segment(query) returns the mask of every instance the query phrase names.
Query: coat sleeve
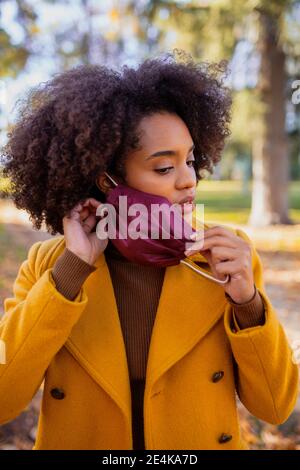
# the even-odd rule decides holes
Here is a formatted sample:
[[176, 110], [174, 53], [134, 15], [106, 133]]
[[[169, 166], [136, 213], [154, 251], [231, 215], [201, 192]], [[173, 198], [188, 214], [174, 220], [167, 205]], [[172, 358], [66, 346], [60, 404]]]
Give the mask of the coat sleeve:
[[77, 322], [87, 303], [87, 295], [82, 287], [77, 296], [71, 301], [66, 298], [57, 290], [51, 273], [53, 268], [46, 269], [39, 277], [37, 258], [43, 259], [43, 253], [42, 242], [35, 242], [29, 250], [27, 259], [22, 263], [13, 286], [13, 297], [4, 300], [4, 313], [0, 320], [0, 340], [1, 344], [0, 377], [0, 424], [10, 421], [20, 414], [29, 403], [43, 381], [46, 369], [54, 356], [66, 341], [74, 324]]
[[255, 284], [263, 300], [265, 312], [265, 320], [264, 324], [244, 329], [240, 329], [234, 318], [232, 305], [228, 304], [225, 309], [224, 320], [225, 329], [230, 342], [235, 364], [236, 384], [237, 392], [242, 403], [256, 417], [272, 424], [280, 424], [286, 421], [296, 404], [299, 388], [299, 370], [291, 346], [269, 298], [266, 293], [263, 278], [263, 269], [261, 260], [250, 238], [242, 230], [237, 229], [236, 233], [250, 244], [252, 252], [252, 264]]

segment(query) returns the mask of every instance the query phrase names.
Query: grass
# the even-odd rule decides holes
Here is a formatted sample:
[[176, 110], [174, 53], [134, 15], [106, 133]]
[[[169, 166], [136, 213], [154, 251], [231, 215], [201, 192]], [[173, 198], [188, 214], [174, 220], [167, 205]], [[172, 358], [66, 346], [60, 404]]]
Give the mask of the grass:
[[[216, 220], [223, 222], [242, 224], [246, 224], [250, 215], [251, 203], [251, 183], [249, 183], [249, 189], [247, 193], [243, 192], [242, 187], [242, 182], [238, 181], [226, 181], [204, 180], [199, 182], [198, 186], [196, 202], [204, 204], [204, 214], [206, 220]], [[289, 203], [290, 209], [289, 214], [295, 223], [300, 223], [300, 181], [293, 182], [289, 184]]]
[[5, 254], [8, 242], [8, 237], [6, 233], [4, 224], [0, 224], [0, 262], [2, 262], [4, 260], [5, 256]]
[[2, 262], [9, 257], [9, 259], [13, 260], [18, 263], [24, 260], [28, 251], [24, 247], [17, 244], [7, 232], [5, 228], [5, 224], [0, 223], [0, 262]]
[[3, 302], [5, 298], [12, 296], [12, 287], [21, 263], [26, 259], [27, 251], [24, 245], [15, 239], [7, 230], [5, 224], [0, 223], [0, 319], [3, 312], [4, 306]]

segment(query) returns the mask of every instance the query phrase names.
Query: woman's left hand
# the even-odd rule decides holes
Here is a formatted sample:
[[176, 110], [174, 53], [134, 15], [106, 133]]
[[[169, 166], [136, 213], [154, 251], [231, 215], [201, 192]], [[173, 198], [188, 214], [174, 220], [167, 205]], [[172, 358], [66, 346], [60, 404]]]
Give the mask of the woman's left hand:
[[232, 299], [235, 303], [246, 303], [254, 296], [255, 290], [252, 266], [251, 247], [247, 242], [226, 228], [219, 226], [215, 226], [203, 231], [202, 229], [193, 234], [195, 242], [191, 248], [184, 252], [186, 256], [199, 252], [206, 258], [211, 268], [213, 275], [219, 279], [224, 280], [228, 273], [230, 276], [230, 281], [222, 285], [225, 291]]

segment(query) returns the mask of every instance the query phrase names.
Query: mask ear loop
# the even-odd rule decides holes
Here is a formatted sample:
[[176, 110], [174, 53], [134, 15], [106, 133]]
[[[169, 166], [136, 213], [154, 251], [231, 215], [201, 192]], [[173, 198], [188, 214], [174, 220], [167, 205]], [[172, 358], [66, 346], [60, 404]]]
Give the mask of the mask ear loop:
[[115, 183], [115, 186], [118, 186], [118, 183], [106, 172], [104, 172], [107, 177], [113, 182], [114, 185]]
[[[225, 284], [230, 281], [230, 276], [228, 275], [227, 274], [225, 280], [221, 280], [216, 278], [212, 276], [206, 272], [201, 271], [198, 267], [194, 267], [196, 266], [190, 259], [190, 262], [188, 262], [184, 260], [180, 260], [180, 262], [184, 264], [193, 270], [207, 278], [217, 283], [221, 284]], [[189, 264], [192, 263], [194, 264]]]

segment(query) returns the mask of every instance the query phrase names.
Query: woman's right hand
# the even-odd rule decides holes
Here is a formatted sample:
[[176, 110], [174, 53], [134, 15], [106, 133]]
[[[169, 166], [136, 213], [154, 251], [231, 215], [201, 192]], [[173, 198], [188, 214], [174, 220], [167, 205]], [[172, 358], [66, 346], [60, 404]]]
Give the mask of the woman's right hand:
[[88, 198], [83, 203], [79, 203], [62, 219], [66, 247], [87, 263], [93, 265], [99, 256], [105, 249], [108, 243], [108, 239], [102, 240], [97, 237], [97, 233], [92, 231], [97, 221], [96, 210], [102, 203], [93, 198]]

